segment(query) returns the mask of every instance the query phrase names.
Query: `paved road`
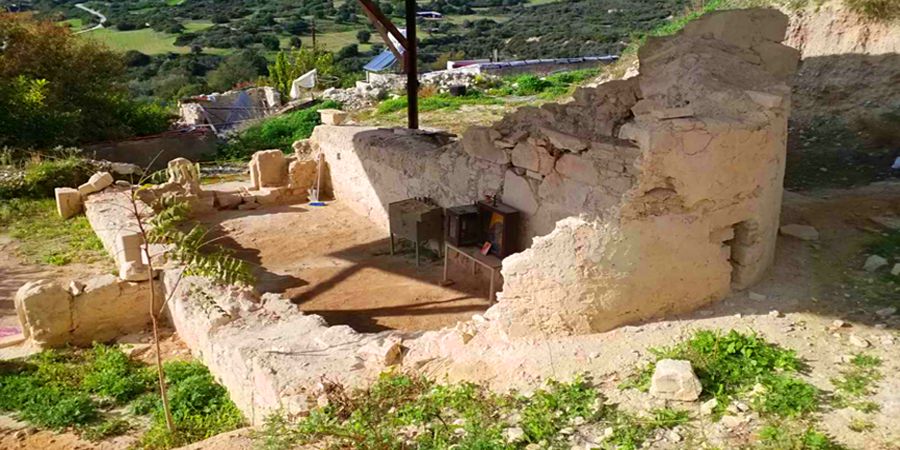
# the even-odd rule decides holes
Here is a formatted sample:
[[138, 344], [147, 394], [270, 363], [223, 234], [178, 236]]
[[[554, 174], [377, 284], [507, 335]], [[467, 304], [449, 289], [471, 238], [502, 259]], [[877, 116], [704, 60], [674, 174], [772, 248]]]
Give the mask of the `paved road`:
[[107, 22], [107, 17], [98, 11], [92, 9], [86, 6], [82, 2], [74, 6], [85, 11], [99, 18], [99, 23], [93, 27], [73, 33], [78, 34], [87, 32], [99, 29], [104, 28], [104, 24]]

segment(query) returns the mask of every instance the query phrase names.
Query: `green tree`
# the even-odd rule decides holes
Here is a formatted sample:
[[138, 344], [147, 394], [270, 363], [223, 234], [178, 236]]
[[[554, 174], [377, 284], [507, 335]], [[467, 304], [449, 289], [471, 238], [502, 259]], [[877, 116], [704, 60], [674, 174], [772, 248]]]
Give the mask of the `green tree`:
[[251, 50], [233, 54], [227, 58], [214, 70], [210, 71], [207, 78], [210, 88], [217, 91], [227, 91], [239, 83], [254, 80], [264, 73], [265, 63], [265, 58]]
[[371, 33], [367, 30], [361, 30], [357, 32], [356, 36], [359, 43], [364, 44], [369, 42], [371, 38]]
[[275, 62], [268, 67], [269, 76], [266, 81], [284, 96], [289, 94], [294, 79], [316, 68], [320, 80], [336, 79], [338, 75], [331, 52], [320, 52], [314, 53], [308, 49], [300, 49], [292, 52], [281, 51], [276, 55]]
[[[131, 121], [138, 119], [145, 120], [151, 111], [128, 97], [125, 82], [125, 62], [123, 56], [91, 40], [77, 38], [65, 27], [61, 27], [51, 22], [38, 20], [31, 15], [2, 13], [0, 17], [0, 119], [0, 146], [27, 147], [47, 147], [121, 138], [148, 131], [144, 124]], [[155, 124], [164, 123], [163, 128], [149, 131], [158, 132], [166, 129], [168, 116], [162, 109], [153, 109], [163, 115], [150, 121]]]

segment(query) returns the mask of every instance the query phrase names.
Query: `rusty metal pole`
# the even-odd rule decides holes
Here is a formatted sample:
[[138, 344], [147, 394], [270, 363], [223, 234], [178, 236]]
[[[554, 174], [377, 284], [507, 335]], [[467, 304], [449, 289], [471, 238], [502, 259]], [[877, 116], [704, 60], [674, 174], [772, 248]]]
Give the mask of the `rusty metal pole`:
[[405, 54], [407, 77], [408, 119], [408, 129], [418, 129], [418, 80], [417, 57], [416, 18], [416, 10], [417, 4], [415, 0], [405, 0], [406, 24], [406, 39], [408, 44], [406, 48]]

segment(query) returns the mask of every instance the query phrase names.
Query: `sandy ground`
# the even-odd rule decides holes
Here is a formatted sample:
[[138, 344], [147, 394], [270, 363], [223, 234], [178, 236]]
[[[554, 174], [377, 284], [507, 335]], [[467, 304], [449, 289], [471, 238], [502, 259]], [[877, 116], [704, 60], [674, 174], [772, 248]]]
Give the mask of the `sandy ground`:
[[413, 331], [437, 329], [467, 320], [487, 308], [488, 285], [486, 280], [466, 283], [471, 266], [452, 264], [450, 278], [459, 282], [447, 287], [440, 286], [444, 261], [433, 254], [423, 252], [420, 267], [416, 266], [411, 245], [390, 256], [388, 236], [368, 220], [352, 212], [338, 200], [324, 207], [297, 205], [250, 211], [222, 211], [203, 220], [221, 236], [217, 243], [236, 251], [235, 255], [253, 264], [259, 292], [283, 293], [305, 311], [321, 315], [331, 324], [347, 324], [359, 331], [370, 332], [391, 329]]

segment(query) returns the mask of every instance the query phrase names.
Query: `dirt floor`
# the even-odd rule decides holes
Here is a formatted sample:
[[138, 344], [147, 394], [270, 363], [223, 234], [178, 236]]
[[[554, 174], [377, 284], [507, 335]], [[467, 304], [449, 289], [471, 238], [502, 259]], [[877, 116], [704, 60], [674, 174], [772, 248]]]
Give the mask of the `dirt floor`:
[[238, 257], [253, 264], [259, 292], [283, 293], [305, 311], [323, 316], [331, 324], [346, 324], [359, 331], [370, 332], [392, 329], [412, 331], [437, 329], [470, 319], [488, 307], [488, 282], [480, 273], [475, 282], [463, 282], [471, 279], [471, 266], [451, 263], [450, 279], [458, 282], [446, 287], [441, 287], [443, 260], [434, 253], [423, 249], [420, 267], [416, 266], [412, 244], [402, 245], [396, 255], [391, 256], [388, 236], [371, 222], [351, 211], [338, 200], [323, 207], [297, 205], [246, 211], [223, 211], [202, 220], [221, 237], [215, 242], [235, 251]]

